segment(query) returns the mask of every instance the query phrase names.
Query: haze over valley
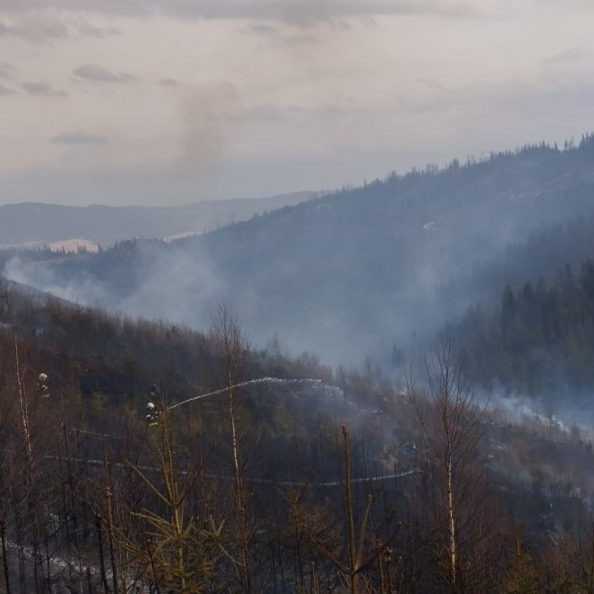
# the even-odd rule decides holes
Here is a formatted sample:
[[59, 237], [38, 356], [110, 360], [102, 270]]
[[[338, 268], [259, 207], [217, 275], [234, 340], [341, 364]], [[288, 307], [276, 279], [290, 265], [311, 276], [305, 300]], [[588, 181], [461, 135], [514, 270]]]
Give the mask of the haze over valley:
[[[517, 285], [540, 276], [553, 277], [566, 265], [578, 268], [591, 255], [588, 249], [570, 245], [559, 254], [531, 249], [531, 241], [548, 232], [554, 240], [557, 227], [593, 218], [594, 210], [590, 198], [594, 185], [594, 141], [588, 135], [576, 146], [529, 146], [514, 152], [495, 154], [482, 161], [454, 162], [441, 170], [427, 168], [376, 180], [363, 187], [336, 192], [208, 233], [171, 242], [145, 241], [123, 242], [99, 254], [29, 263], [26, 257], [9, 260], [4, 271], [9, 278], [81, 304], [201, 328], [207, 324], [217, 303], [225, 302], [237, 313], [252, 339], [263, 346], [277, 335], [292, 354], [310, 350], [328, 362], [358, 364], [368, 357], [385, 367], [394, 347], [408, 349], [426, 341], [448, 322], [458, 319], [471, 306], [497, 302], [506, 284]], [[524, 249], [532, 255], [527, 263], [521, 256]]]

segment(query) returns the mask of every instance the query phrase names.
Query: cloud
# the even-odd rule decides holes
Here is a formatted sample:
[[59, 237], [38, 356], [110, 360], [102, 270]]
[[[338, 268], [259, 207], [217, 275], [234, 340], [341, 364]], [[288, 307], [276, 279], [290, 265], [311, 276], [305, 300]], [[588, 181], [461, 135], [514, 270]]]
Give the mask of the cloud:
[[0, 84], [0, 96], [7, 96], [16, 94], [16, 91]]
[[160, 85], [166, 87], [175, 87], [179, 85], [178, 81], [176, 79], [170, 78], [161, 78], [159, 82]]
[[[445, 17], [459, 17], [474, 16], [481, 13], [479, 1], [472, 0], [148, 0], [141, 2], [134, 0], [87, 0], [85, 8], [89, 11], [111, 14], [148, 16], [149, 15], [164, 15], [182, 18], [258, 19], [281, 20], [300, 24], [349, 16], [396, 15], [406, 15], [423, 14]], [[3, 0], [2, 10], [18, 12], [52, 8], [61, 11], [73, 11], [80, 10], [80, 0]]]
[[49, 84], [44, 82], [38, 81], [40, 82], [25, 82], [21, 85], [23, 89], [30, 95], [36, 96], [51, 97], [64, 97], [68, 95], [63, 91], [55, 89]]
[[107, 83], [127, 83], [135, 80], [135, 77], [126, 73], [117, 73], [95, 64], [87, 64], [79, 67], [74, 70], [73, 73], [76, 78], [80, 80]]
[[69, 29], [61, 19], [46, 15], [40, 14], [31, 14], [23, 18], [12, 21], [0, 21], [0, 37], [15, 37], [30, 42], [39, 43], [68, 38], [69, 33]]
[[[122, 34], [120, 30], [112, 26], [101, 26], [77, 15], [71, 15], [67, 12], [57, 12], [49, 10], [35, 10], [8, 20], [0, 20], [0, 37], [12, 37], [34, 43], [40, 43], [77, 37], [90, 37], [100, 39]], [[0, 1], [0, 14], [4, 8]]]
[[102, 39], [107, 37], [116, 36], [121, 34], [120, 30], [114, 27], [109, 26], [107, 27], [98, 26], [92, 23], [88, 22], [82, 22], [77, 25], [77, 30], [80, 35], [86, 37], [93, 37], [98, 39]]
[[588, 53], [579, 48], [571, 48], [566, 50], [556, 53], [544, 59], [544, 63], [548, 65], [566, 64], [578, 62], [590, 56]]
[[51, 144], [66, 145], [101, 145], [109, 143], [109, 138], [104, 136], [86, 133], [84, 132], [76, 131], [74, 132], [66, 132], [55, 136], [50, 139]]
[[303, 25], [320, 21], [327, 21], [345, 17], [362, 17], [378, 15], [420, 15], [424, 14], [445, 17], [465, 17], [480, 14], [475, 5], [461, 0], [255, 0], [230, 0], [226, 2], [208, 0], [193, 2], [175, 0], [170, 2], [168, 11], [175, 16], [181, 17], [222, 18], [246, 18], [287, 21], [294, 24]]
[[12, 78], [15, 72], [15, 69], [13, 65], [7, 62], [0, 62], [0, 78]]
[[[313, 46], [318, 44], [323, 37], [327, 32], [322, 34], [311, 27], [305, 28], [302, 26], [296, 29], [288, 27], [284, 24], [270, 22], [254, 21], [242, 27], [239, 31], [243, 34], [254, 35], [283, 47]], [[336, 19], [323, 24], [330, 24], [336, 28], [347, 29], [349, 25], [342, 19]]]
[[275, 36], [279, 34], [279, 28], [269, 23], [255, 22], [250, 24], [241, 31], [243, 32], [250, 33], [265, 36]]

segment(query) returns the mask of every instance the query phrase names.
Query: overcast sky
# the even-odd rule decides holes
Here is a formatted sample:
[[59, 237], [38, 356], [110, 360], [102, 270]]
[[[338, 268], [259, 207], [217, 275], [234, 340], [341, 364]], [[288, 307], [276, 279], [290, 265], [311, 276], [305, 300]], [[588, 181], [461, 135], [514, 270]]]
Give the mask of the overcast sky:
[[243, 0], [0, 0], [0, 203], [28, 200], [74, 204], [174, 204], [210, 198], [259, 196], [308, 189], [331, 189], [432, 162], [437, 163], [542, 140], [561, 141], [594, 129], [594, 2], [588, 0]]

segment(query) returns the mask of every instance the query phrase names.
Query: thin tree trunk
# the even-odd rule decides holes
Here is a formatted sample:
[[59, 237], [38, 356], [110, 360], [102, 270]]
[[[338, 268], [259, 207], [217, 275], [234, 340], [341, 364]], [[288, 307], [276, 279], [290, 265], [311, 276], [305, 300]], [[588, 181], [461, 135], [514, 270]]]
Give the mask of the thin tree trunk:
[[49, 594], [51, 594], [51, 563], [49, 543], [49, 536], [47, 526], [46, 527], [44, 535], [45, 555], [46, 572], [45, 576], [46, 582], [46, 588]]
[[380, 583], [380, 594], [389, 594], [387, 583], [386, 572], [384, 565], [384, 557], [383, 553], [378, 556], [378, 564]]
[[0, 537], [2, 549], [3, 566], [5, 586], [6, 590], [6, 594], [11, 594], [11, 587], [9, 569], [7, 548], [6, 535], [6, 525], [3, 520], [0, 524]]
[[105, 559], [103, 542], [103, 538], [102, 519], [100, 515], [96, 515], [96, 528], [98, 545], [100, 566], [101, 579], [103, 584], [103, 587], [106, 594], [110, 592], [109, 588], [106, 569], [105, 564]]
[[32, 460], [32, 447], [27, 405], [25, 395], [23, 383], [20, 368], [20, 359], [17, 339], [15, 334], [14, 340], [15, 352], [16, 377], [20, 408], [27, 455], [29, 466], [28, 470], [30, 471], [30, 467]]
[[[27, 403], [21, 372], [19, 351], [17, 338], [15, 334], [14, 339], [16, 380], [21, 416], [26, 456], [25, 482], [27, 505], [27, 511], [30, 511], [30, 501], [32, 481], [32, 463], [33, 455]], [[19, 574], [19, 581], [21, 594], [26, 594], [26, 587], [25, 564], [23, 548], [23, 534], [21, 514], [17, 511], [15, 506], [15, 512], [18, 552]], [[25, 521], [29, 518], [25, 517]]]
[[321, 594], [321, 588], [319, 572], [315, 561], [312, 566], [312, 594]]
[[447, 487], [448, 509], [449, 535], [449, 548], [450, 562], [451, 582], [454, 589], [456, 588], [457, 576], [457, 546], [456, 523], [453, 483], [453, 465], [451, 453], [449, 451], [447, 459]]
[[23, 539], [23, 530], [21, 514], [18, 508], [19, 507], [19, 503], [13, 492], [13, 503], [15, 523], [15, 537], [17, 548], [18, 577], [19, 589], [20, 594], [29, 594], [26, 587], [26, 583], [25, 560], [23, 546], [24, 546]]
[[107, 519], [109, 552], [110, 552], [110, 559], [112, 571], [112, 581], [114, 594], [118, 594], [118, 586], [117, 563], [115, 557], [113, 526], [113, 496], [111, 476], [110, 470], [108, 466], [108, 479], [109, 483], [106, 489]]
[[87, 588], [87, 594], [94, 594], [94, 591], [90, 569], [89, 567], [86, 568]]
[[589, 594], [594, 594], [594, 522], [591, 527], [591, 560], [590, 569], [589, 582], [589, 586], [588, 590]]
[[236, 495], [240, 526], [240, 541], [241, 571], [244, 593], [251, 594], [251, 573], [249, 563], [249, 542], [247, 520], [247, 512], [244, 499], [244, 487], [242, 476], [240, 449], [239, 439], [234, 409], [234, 392], [232, 388], [232, 378], [228, 374], [229, 398], [229, 412], [231, 424], [234, 473], [235, 477]]
[[345, 513], [347, 524], [347, 536], [349, 568], [350, 590], [351, 594], [358, 594], [357, 557], [353, 504], [352, 481], [352, 456], [350, 436], [346, 427], [343, 425], [342, 429], [344, 445], [345, 488]]

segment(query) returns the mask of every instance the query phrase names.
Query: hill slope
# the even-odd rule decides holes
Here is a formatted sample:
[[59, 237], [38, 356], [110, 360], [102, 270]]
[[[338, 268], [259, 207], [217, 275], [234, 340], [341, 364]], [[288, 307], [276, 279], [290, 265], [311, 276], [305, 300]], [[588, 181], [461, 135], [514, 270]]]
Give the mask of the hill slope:
[[461, 321], [450, 325], [447, 330], [464, 350], [467, 372], [472, 382], [489, 390], [502, 389], [509, 392], [542, 397], [551, 402], [555, 396], [568, 405], [587, 406], [589, 415], [591, 407], [591, 395], [594, 383], [594, 260], [590, 259], [577, 268], [577, 274], [570, 266], [560, 269], [551, 268], [548, 275], [534, 281], [509, 285], [501, 292], [498, 305], [488, 303], [471, 308]]
[[[214, 560], [207, 576], [207, 591], [226, 591], [237, 573], [218, 549], [239, 551], [241, 533], [235, 484], [240, 483], [254, 537], [250, 542], [251, 577], [256, 592], [302, 592], [300, 577], [312, 563], [319, 563], [323, 591], [335, 591], [345, 572], [330, 557], [344, 549], [348, 518], [369, 512], [361, 542], [369, 549], [384, 541], [399, 553], [397, 561], [386, 555], [385, 566], [370, 562], [364, 570], [370, 584], [381, 583], [386, 565], [403, 592], [449, 592], [432, 586], [443, 583], [444, 564], [438, 555], [448, 534], [444, 504], [447, 485], [455, 484], [462, 549], [471, 569], [489, 561], [489, 573], [468, 571], [479, 592], [510, 592], [497, 586], [515, 572], [514, 554], [523, 538], [547, 584], [551, 555], [573, 555], [576, 569], [558, 570], [564, 580], [568, 575], [586, 591], [590, 547], [569, 548], [583, 541], [591, 508], [593, 448], [580, 432], [534, 418], [512, 423], [505, 415], [419, 393], [405, 398], [375, 374], [331, 373], [310, 360], [290, 360], [269, 352], [255, 352], [242, 343], [238, 377], [318, 377], [339, 385], [330, 390], [315, 390], [308, 384], [252, 384], [245, 390], [217, 390], [218, 397], [164, 410], [164, 405], [226, 385], [230, 370], [222, 325], [205, 335], [162, 324], [136, 322], [77, 307], [15, 285], [0, 285], [0, 445], [2, 532], [5, 583], [33, 584], [42, 552], [47, 583], [81, 584], [83, 577], [90, 591], [106, 590], [107, 576], [132, 575], [139, 585], [161, 583], [169, 589], [177, 575], [180, 546], [192, 574], [204, 575], [194, 555], [196, 549]], [[156, 543], [176, 562], [155, 574], [152, 562], [126, 556], [132, 547], [141, 552]], [[151, 382], [157, 382], [165, 399], [157, 423], [145, 424], [143, 410]], [[182, 509], [188, 526], [172, 546], [169, 532], [154, 529], [171, 521], [171, 509]], [[443, 460], [456, 460], [454, 479], [447, 480]], [[452, 447], [445, 431], [452, 424], [460, 437]], [[172, 501], [166, 486], [174, 484], [184, 496]], [[37, 382], [41, 370], [48, 375], [48, 388]]]
[[563, 149], [541, 145], [494, 156], [482, 162], [461, 165], [455, 162], [443, 170], [416, 171], [283, 209], [221, 230], [168, 245], [140, 242], [121, 245], [96, 256], [87, 256], [45, 266], [11, 266], [12, 276], [83, 302], [119, 309], [129, 313], [203, 325], [217, 301], [230, 303], [252, 336], [261, 341], [278, 333], [295, 349], [315, 349], [328, 360], [359, 360], [367, 353], [388, 353], [392, 343], [406, 344], [432, 332], [450, 317], [459, 315], [473, 302], [477, 292], [472, 283], [455, 283], [468, 277], [473, 270], [535, 232], [594, 211], [594, 139], [586, 136], [578, 147]]

